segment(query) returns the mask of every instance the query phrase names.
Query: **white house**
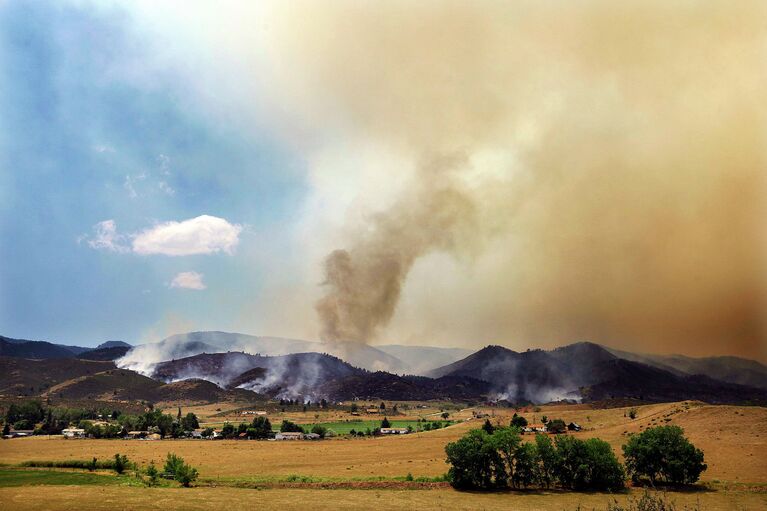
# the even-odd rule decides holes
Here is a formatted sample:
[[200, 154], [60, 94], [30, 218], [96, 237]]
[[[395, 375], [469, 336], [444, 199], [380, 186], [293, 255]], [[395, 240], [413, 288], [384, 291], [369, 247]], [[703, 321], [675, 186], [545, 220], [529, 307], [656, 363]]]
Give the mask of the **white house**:
[[406, 428], [380, 428], [380, 432], [382, 435], [391, 434], [408, 434], [410, 431]]
[[62, 430], [62, 434], [65, 439], [80, 438], [85, 438], [85, 430], [78, 428], [67, 428]]
[[300, 432], [280, 432], [275, 435], [275, 440], [301, 440], [304, 438], [304, 434]]

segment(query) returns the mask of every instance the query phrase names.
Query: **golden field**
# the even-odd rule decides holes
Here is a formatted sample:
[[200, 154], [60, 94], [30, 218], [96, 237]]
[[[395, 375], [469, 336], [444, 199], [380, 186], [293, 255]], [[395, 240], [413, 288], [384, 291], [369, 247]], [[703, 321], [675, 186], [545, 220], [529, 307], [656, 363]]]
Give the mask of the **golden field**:
[[[14, 465], [24, 461], [108, 458], [118, 452], [145, 466], [151, 459], [161, 464], [167, 452], [177, 453], [199, 469], [202, 487], [189, 489], [116, 486], [29, 486], [0, 488], [0, 509], [115, 509], [215, 509], [255, 505], [267, 508], [305, 509], [310, 502], [312, 508], [357, 509], [381, 504], [391, 509], [576, 509], [605, 509], [610, 495], [566, 492], [515, 492], [488, 494], [457, 492], [448, 487], [416, 489], [357, 489], [353, 482], [345, 489], [271, 487], [254, 489], [216, 486], [239, 481], [269, 482], [293, 475], [308, 476], [316, 480], [345, 481], [412, 476], [438, 476], [446, 472], [444, 445], [483, 423], [484, 419], [464, 420], [446, 429], [395, 437], [341, 438], [310, 442], [171, 440], [151, 441], [129, 440], [64, 440], [59, 437], [31, 437], [0, 442], [0, 463]], [[683, 427], [690, 440], [704, 451], [708, 468], [701, 480], [709, 486], [708, 491], [672, 493], [678, 505], [700, 503], [703, 510], [767, 509], [767, 435], [760, 426], [767, 423], [767, 409], [755, 407], [715, 406], [686, 402], [640, 406], [636, 420], [628, 419], [628, 408], [594, 409], [584, 405], [553, 405], [521, 412], [531, 422], [540, 422], [541, 415], [577, 422], [585, 428], [577, 436], [597, 436], [609, 442], [619, 456], [627, 434], [658, 424], [674, 424]], [[468, 419], [474, 411], [489, 414], [491, 421], [506, 425], [514, 409], [482, 408], [450, 413], [453, 420]], [[303, 423], [315, 421], [315, 412], [270, 413], [273, 423], [286, 416]], [[210, 422], [219, 421], [220, 406], [211, 405], [193, 410]], [[344, 420], [350, 416], [340, 411], [322, 412], [319, 420]], [[419, 414], [433, 414], [434, 410], [419, 410]], [[624, 502], [626, 494], [616, 498]]]
[[[488, 494], [460, 492], [450, 489], [428, 490], [315, 490], [289, 489], [259, 490], [230, 488], [201, 488], [179, 489], [114, 487], [42, 486], [40, 487], [0, 488], [0, 505], [5, 505], [4, 509], [19, 511], [35, 511], [128, 510], [150, 510], [165, 511], [174, 509], [207, 511], [225, 509], [278, 509], [287, 511], [311, 509], [359, 510], [375, 508], [391, 510], [471, 510], [574, 511], [580, 504], [582, 511], [604, 510], [612, 498], [623, 504], [628, 497], [624, 495], [613, 497], [605, 494], [563, 493], [542, 492], [538, 493], [494, 493]], [[709, 493], [675, 493], [671, 497], [681, 511], [685, 505], [699, 504], [703, 511], [737, 511], [767, 509], [767, 495], [741, 492], [713, 492]], [[641, 493], [633, 490], [632, 495], [636, 498]]]
[[[479, 427], [483, 418], [460, 423], [444, 429], [397, 437], [343, 438], [312, 442], [170, 440], [154, 441], [124, 440], [64, 440], [59, 437], [34, 437], [0, 442], [0, 462], [14, 464], [29, 460], [50, 460], [107, 458], [118, 452], [141, 464], [162, 461], [168, 451], [178, 454], [200, 469], [201, 477], [210, 478], [266, 478], [295, 474], [324, 478], [357, 478], [406, 476], [407, 472], [417, 476], [438, 476], [446, 471], [444, 444], [458, 438], [469, 429]], [[767, 409], [755, 407], [714, 406], [691, 403], [670, 403], [638, 407], [638, 416], [634, 421], [625, 416], [626, 408], [594, 410], [582, 405], [544, 406], [540, 412], [523, 413], [528, 419], [540, 421], [541, 415], [577, 422], [585, 428], [578, 436], [597, 436], [609, 442], [619, 456], [626, 437], [624, 432], [637, 432], [642, 427], [658, 424], [675, 424], [683, 427], [690, 440], [704, 451], [708, 468], [701, 480], [746, 483], [767, 483], [767, 433], [761, 427], [767, 423]], [[507, 423], [513, 409], [485, 409], [494, 422]]]

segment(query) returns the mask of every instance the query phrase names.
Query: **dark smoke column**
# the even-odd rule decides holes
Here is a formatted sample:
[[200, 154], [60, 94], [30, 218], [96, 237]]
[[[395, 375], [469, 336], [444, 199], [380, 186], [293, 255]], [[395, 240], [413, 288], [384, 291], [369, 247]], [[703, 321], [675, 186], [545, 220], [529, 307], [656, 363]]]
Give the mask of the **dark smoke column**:
[[476, 206], [468, 191], [457, 180], [457, 171], [467, 165], [466, 157], [461, 154], [433, 158], [419, 167], [415, 186], [387, 210], [372, 217], [367, 232], [351, 242], [349, 249], [338, 249], [331, 252], [324, 261], [324, 287], [328, 290], [315, 306], [321, 323], [320, 337], [324, 341], [343, 341], [366, 342], [374, 338], [378, 330], [390, 321], [396, 309], [406, 277], [418, 258], [435, 250], [455, 251], [466, 238], [476, 235]]

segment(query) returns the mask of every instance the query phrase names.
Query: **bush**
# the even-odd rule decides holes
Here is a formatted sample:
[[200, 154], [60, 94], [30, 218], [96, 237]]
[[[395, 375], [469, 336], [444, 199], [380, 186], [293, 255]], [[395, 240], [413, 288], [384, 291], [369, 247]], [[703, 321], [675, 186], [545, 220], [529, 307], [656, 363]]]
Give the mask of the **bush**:
[[[642, 496], [638, 499], [630, 497], [625, 506], [621, 506], [617, 502], [612, 503], [608, 503], [607, 511], [675, 511], [679, 508], [663, 493], [650, 493], [646, 489]], [[684, 511], [700, 511], [699, 504], [692, 507], [685, 506]]]
[[630, 408], [628, 412], [628, 417], [633, 420], [634, 419], [637, 417], [637, 409], [635, 408]]
[[121, 474], [124, 473], [125, 469], [130, 466], [128, 459], [126, 455], [114, 454], [114, 469], [117, 474]]
[[381, 428], [390, 428], [391, 426], [391, 424], [387, 417], [384, 417], [384, 418], [381, 423]]
[[325, 438], [328, 429], [320, 425], [314, 425], [311, 430], [311, 434], [312, 433], [319, 435], [321, 438]]
[[184, 459], [172, 453], [168, 453], [167, 456], [164, 468], [164, 474], [171, 477], [182, 484], [182, 486], [187, 487], [198, 478], [198, 471], [194, 468], [184, 462]]
[[522, 416], [520, 416], [515, 413], [511, 420], [510, 425], [510, 426], [522, 429], [528, 425], [528, 421]]
[[159, 477], [159, 472], [156, 467], [154, 461], [151, 461], [146, 470], [146, 473], [149, 478], [149, 482], [150, 486], [156, 485]]
[[667, 483], [676, 484], [690, 484], [696, 482], [707, 466], [704, 462], [704, 454], [684, 437], [682, 428], [675, 426], [659, 426], [650, 428], [639, 434], [632, 436], [623, 448], [624, 455], [628, 471], [634, 482], [639, 482], [644, 476], [653, 484], [659, 479]]

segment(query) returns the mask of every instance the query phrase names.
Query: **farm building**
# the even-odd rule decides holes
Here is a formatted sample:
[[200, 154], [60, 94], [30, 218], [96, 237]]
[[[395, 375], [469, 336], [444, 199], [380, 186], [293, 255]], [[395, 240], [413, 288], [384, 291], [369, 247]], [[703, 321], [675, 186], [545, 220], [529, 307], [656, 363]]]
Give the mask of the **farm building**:
[[393, 434], [408, 434], [410, 431], [406, 428], [380, 428], [380, 432], [382, 435]]
[[146, 431], [129, 431], [126, 436], [126, 438], [131, 439], [138, 439], [146, 437], [147, 433]]
[[304, 434], [300, 432], [280, 432], [275, 435], [275, 440], [301, 440], [304, 438]]
[[84, 429], [76, 428], [67, 428], [62, 430], [62, 434], [65, 439], [78, 438], [85, 438], [86, 434]]
[[366, 409], [366, 413], [371, 414], [377, 414], [380, 412], [379, 408], [373, 407]]
[[308, 434], [304, 434], [303, 438], [306, 440], [320, 440], [321, 438], [322, 437], [318, 434], [314, 433], [306, 433]]

